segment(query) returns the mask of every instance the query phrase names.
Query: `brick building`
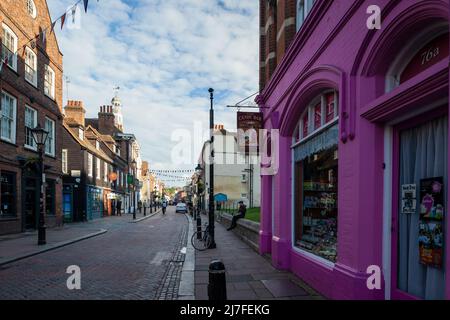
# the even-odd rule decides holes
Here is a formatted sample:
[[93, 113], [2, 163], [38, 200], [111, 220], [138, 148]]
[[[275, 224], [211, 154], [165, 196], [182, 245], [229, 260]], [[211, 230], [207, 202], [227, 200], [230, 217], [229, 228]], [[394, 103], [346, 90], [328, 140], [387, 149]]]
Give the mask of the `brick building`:
[[[64, 181], [63, 200], [64, 216], [67, 221], [80, 221], [93, 219], [116, 214], [116, 203], [124, 197], [127, 185], [126, 178], [127, 161], [121, 157], [118, 145], [112, 136], [102, 134], [90, 125], [86, 125], [85, 118], [85, 110], [82, 101], [68, 101], [65, 111], [63, 141], [63, 165]], [[109, 107], [101, 107], [100, 121], [103, 121], [104, 116], [113, 110]]]
[[101, 106], [97, 118], [86, 119], [86, 124], [97, 130], [102, 135], [108, 136], [115, 140], [117, 154], [127, 163], [124, 169], [125, 175], [125, 195], [122, 203], [122, 207], [126, 213], [131, 213], [133, 209], [137, 206], [138, 201], [141, 200], [140, 192], [142, 185], [142, 181], [141, 172], [142, 162], [140, 154], [140, 147], [135, 136], [132, 134], [124, 132], [124, 128], [122, 110], [122, 103], [117, 91], [116, 94], [111, 101], [111, 105]]
[[62, 211], [61, 201], [62, 189], [61, 173], [62, 119], [62, 88], [63, 56], [59, 49], [55, 34], [48, 32], [45, 38], [38, 35], [51, 25], [51, 18], [45, 0], [2, 0], [0, 4], [1, 50], [0, 56], [2, 65], [0, 76], [1, 107], [0, 152], [0, 234], [15, 233], [36, 228], [39, 214], [39, 191], [36, 162], [38, 155], [30, 130], [39, 124], [50, 132], [44, 156], [46, 180], [45, 197], [46, 225], [50, 227], [61, 223]]

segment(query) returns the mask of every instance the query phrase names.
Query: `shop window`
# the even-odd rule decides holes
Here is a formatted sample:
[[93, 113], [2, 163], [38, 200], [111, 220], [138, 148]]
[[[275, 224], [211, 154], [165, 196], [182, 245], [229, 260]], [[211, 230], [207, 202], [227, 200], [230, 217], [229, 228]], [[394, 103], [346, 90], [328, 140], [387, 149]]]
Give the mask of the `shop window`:
[[15, 173], [11, 173], [2, 171], [0, 177], [0, 218], [5, 217], [12, 216], [16, 216], [15, 205], [15, 192], [16, 186], [15, 188], [16, 177]]
[[48, 179], [46, 183], [45, 198], [45, 204], [46, 214], [49, 215], [55, 215], [55, 180]]
[[300, 142], [293, 145], [294, 167], [295, 176], [294, 205], [295, 210], [294, 217], [294, 245], [298, 248], [334, 263], [337, 258], [338, 185], [338, 119], [337, 94], [333, 91], [328, 91], [316, 98], [307, 106], [298, 126], [302, 131], [302, 138]]

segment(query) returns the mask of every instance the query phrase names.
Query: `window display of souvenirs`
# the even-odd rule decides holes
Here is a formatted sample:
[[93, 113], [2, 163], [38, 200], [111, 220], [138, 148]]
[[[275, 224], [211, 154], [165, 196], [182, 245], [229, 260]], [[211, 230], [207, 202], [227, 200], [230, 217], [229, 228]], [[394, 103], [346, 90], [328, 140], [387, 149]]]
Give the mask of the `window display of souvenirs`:
[[443, 242], [444, 236], [443, 232], [444, 208], [444, 193], [443, 180], [442, 176], [437, 178], [423, 179], [420, 183], [420, 198], [421, 202], [420, 207], [419, 232], [419, 240], [418, 238], [420, 263], [432, 267], [441, 268], [443, 263]]

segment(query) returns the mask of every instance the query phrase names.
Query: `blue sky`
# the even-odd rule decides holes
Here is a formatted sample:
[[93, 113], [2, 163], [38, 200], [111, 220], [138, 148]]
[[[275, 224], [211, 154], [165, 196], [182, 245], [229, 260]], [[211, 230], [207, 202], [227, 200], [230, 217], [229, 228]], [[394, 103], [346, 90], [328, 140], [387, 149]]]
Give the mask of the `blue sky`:
[[[140, 144], [143, 159], [148, 160], [154, 169], [177, 168], [171, 161], [171, 149], [177, 143], [170, 138], [175, 129], [186, 129], [193, 131], [194, 121], [201, 121], [204, 128], [208, 127], [209, 95], [207, 89], [213, 87], [216, 93], [216, 123], [223, 123], [227, 129], [235, 129], [235, 110], [225, 108], [258, 91], [258, 13], [258, 0], [98, 0], [91, 0], [87, 15], [79, 8], [79, 28], [56, 28], [60, 48], [64, 56], [64, 73], [70, 80], [65, 98], [84, 101], [88, 117], [96, 116], [99, 106], [110, 103], [115, 85], [121, 87], [120, 93], [123, 103], [125, 130], [136, 134]], [[77, 0], [47, 0], [53, 20], [61, 15]], [[180, 168], [193, 168], [195, 163]], [[198, 154], [200, 150], [193, 150], [193, 154]]]

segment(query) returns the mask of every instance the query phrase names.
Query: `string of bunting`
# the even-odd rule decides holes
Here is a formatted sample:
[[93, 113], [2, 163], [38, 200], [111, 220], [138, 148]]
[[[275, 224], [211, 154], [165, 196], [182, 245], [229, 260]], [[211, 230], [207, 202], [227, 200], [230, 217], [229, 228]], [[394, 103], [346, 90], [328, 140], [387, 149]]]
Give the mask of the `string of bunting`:
[[157, 173], [186, 173], [193, 172], [196, 170], [189, 169], [183, 170], [185, 169], [166, 170], [161, 170], [151, 169], [150, 172]]
[[[70, 11], [73, 19], [75, 19], [75, 16], [78, 5], [83, 2], [84, 9], [87, 14], [89, 0], [78, 0], [74, 5], [70, 6], [68, 10], [67, 9], [65, 13], [55, 20], [47, 27], [41, 30], [39, 34], [38, 34], [27, 42], [13, 53], [13, 56], [16, 56], [20, 50], [24, 50], [30, 43], [33, 48], [37, 47], [35, 41], [40, 38], [43, 44], [47, 43], [46, 42], [47, 36], [47, 32], [50, 31], [49, 34], [53, 33], [57, 22], [60, 21], [61, 23], [61, 30], [62, 30], [66, 21], [67, 16]], [[6, 58], [0, 62], [0, 73], [4, 64], [8, 64], [9, 60], [7, 55]], [[96, 1], [99, 2], [99, 0]]]

